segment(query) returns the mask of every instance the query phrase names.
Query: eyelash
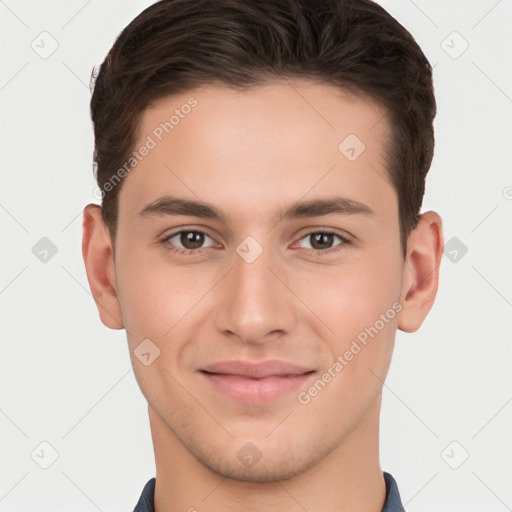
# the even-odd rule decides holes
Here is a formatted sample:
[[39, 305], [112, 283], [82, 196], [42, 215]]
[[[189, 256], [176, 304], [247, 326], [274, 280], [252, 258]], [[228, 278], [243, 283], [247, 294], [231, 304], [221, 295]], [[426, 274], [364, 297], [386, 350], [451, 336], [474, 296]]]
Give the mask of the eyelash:
[[[192, 249], [182, 249], [173, 245], [174, 246], [167, 246], [168, 242], [174, 237], [183, 233], [199, 233], [211, 238], [208, 234], [200, 230], [188, 229], [175, 232], [165, 237], [162, 241], [168, 251], [183, 256], [200, 256], [206, 248]], [[307, 233], [299, 239], [299, 241], [312, 235], [321, 233], [322, 234], [333, 235], [341, 240], [341, 243], [334, 247], [326, 250], [308, 249], [315, 256], [322, 256], [329, 255], [342, 251], [344, 246], [352, 244], [349, 240], [336, 232], [319, 229], [320, 230], [311, 231]]]

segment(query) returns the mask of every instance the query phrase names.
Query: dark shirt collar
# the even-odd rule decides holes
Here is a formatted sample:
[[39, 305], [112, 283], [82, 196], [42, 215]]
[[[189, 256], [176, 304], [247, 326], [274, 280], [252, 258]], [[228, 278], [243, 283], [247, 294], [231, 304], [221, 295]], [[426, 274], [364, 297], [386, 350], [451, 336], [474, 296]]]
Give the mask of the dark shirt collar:
[[382, 512], [406, 512], [402, 504], [397, 484], [391, 473], [383, 472], [386, 485], [386, 500]]
[[[383, 472], [386, 486], [386, 501], [382, 510], [382, 512], [405, 512], [401, 500], [397, 484], [392, 475], [386, 472]], [[139, 500], [133, 512], [154, 512], [154, 495], [156, 479], [153, 477], [146, 483]]]

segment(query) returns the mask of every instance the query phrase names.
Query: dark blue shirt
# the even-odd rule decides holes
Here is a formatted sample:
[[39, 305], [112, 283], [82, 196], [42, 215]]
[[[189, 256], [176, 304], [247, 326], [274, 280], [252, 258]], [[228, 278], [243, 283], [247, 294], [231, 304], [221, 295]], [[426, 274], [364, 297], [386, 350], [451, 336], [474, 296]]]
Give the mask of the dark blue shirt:
[[[392, 475], [386, 472], [383, 472], [386, 486], [386, 500], [382, 512], [405, 512], [401, 500], [397, 484]], [[139, 500], [133, 512], [154, 512], [154, 495], [156, 478], [154, 477], [148, 481], [143, 490]]]

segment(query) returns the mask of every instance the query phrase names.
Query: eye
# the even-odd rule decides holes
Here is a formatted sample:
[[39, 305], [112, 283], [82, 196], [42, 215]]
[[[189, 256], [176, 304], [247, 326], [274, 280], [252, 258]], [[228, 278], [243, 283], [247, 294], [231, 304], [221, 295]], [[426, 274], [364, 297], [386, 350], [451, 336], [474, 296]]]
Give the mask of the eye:
[[[300, 246], [300, 241], [304, 240], [309, 241], [310, 247], [301, 247], [312, 250], [316, 255], [330, 254], [342, 250], [343, 246], [350, 244], [350, 241], [346, 238], [336, 233], [329, 231], [316, 231], [308, 233], [305, 237], [300, 239], [299, 244]], [[339, 239], [342, 242], [332, 247], [333, 242], [335, 238]]]
[[[203, 231], [190, 229], [175, 232], [165, 237], [162, 241], [167, 250], [180, 255], [194, 256], [202, 254], [204, 249], [215, 245], [215, 241]], [[299, 247], [308, 249], [315, 255], [321, 256], [331, 254], [342, 250], [344, 246], [349, 245], [350, 241], [346, 237], [331, 231], [316, 230], [307, 234], [298, 241]], [[309, 242], [309, 247], [301, 245], [302, 240]], [[212, 242], [208, 245], [204, 245], [206, 238]], [[333, 246], [336, 237], [341, 242]]]
[[[201, 253], [203, 248], [204, 248], [214, 245], [213, 239], [203, 232], [198, 230], [184, 230], [173, 233], [162, 240], [165, 245], [170, 244], [167, 250], [181, 254], [187, 254], [189, 255]], [[205, 238], [210, 239], [213, 243], [206, 247], [202, 247], [205, 241]]]

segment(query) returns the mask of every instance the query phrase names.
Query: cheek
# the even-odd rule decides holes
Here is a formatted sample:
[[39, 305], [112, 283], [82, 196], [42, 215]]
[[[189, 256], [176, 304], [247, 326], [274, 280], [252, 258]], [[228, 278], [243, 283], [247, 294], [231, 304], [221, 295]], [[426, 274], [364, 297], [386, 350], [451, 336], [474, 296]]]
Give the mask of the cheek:
[[149, 338], [162, 350], [167, 349], [171, 340], [173, 346], [179, 349], [180, 344], [176, 342], [176, 336], [191, 329], [201, 307], [201, 300], [214, 285], [218, 277], [215, 271], [197, 267], [172, 264], [164, 258], [153, 258], [141, 251], [129, 254], [125, 252], [118, 262], [117, 271], [120, 304], [130, 344], [132, 348], [144, 339]]
[[161, 338], [163, 333], [169, 330], [175, 322], [174, 317], [180, 314], [180, 295], [181, 284], [176, 280], [176, 276], [170, 274], [169, 270], [148, 259], [142, 251], [140, 253], [123, 251], [118, 253], [122, 254], [116, 264], [116, 273], [118, 285], [118, 296], [128, 337], [133, 343], [145, 338]]
[[318, 315], [331, 331], [325, 339], [324, 346], [329, 355], [322, 370], [326, 381], [325, 392], [321, 383], [311, 392], [319, 395], [314, 404], [320, 410], [330, 409], [335, 418], [342, 418], [348, 422], [350, 417], [354, 421], [373, 403], [380, 392], [391, 360], [400, 305], [397, 301], [398, 287], [395, 274], [391, 271], [385, 276], [369, 268], [361, 269], [357, 272], [353, 271], [327, 280], [322, 292], [310, 297], [311, 303], [315, 302]]
[[363, 261], [344, 266], [333, 267], [312, 272], [308, 275], [297, 273], [294, 279], [295, 285], [295, 290], [300, 290], [298, 294], [311, 309], [330, 329], [332, 334], [342, 341], [376, 322], [398, 299], [400, 289], [401, 271], [399, 264], [388, 262], [384, 265], [381, 259], [380, 265], [372, 261]]
[[393, 349], [398, 320], [398, 315], [401, 308], [399, 300], [401, 274], [399, 265], [388, 265], [383, 268], [375, 264], [368, 271], [369, 278], [365, 280], [359, 294], [355, 294], [351, 307], [350, 322], [344, 344], [344, 354], [346, 359], [352, 358], [356, 363], [351, 365], [350, 372], [354, 372], [354, 380], [361, 381], [370, 379], [380, 388], [381, 382], [369, 371], [371, 370], [383, 379], [389, 365]]
[[333, 396], [343, 397], [341, 403], [349, 403], [353, 400], [371, 400], [379, 390], [382, 384], [376, 375], [383, 379], [389, 366], [393, 348], [399, 312], [401, 307], [398, 301], [401, 275], [400, 261], [394, 257], [385, 258], [385, 251], [381, 251], [379, 259], [356, 262], [344, 268], [335, 268], [321, 279], [321, 286], [312, 287], [310, 282], [308, 297], [306, 301], [330, 331], [323, 331], [323, 337], [327, 334], [325, 346], [329, 353], [330, 358], [325, 369], [336, 376], [332, 388]]

